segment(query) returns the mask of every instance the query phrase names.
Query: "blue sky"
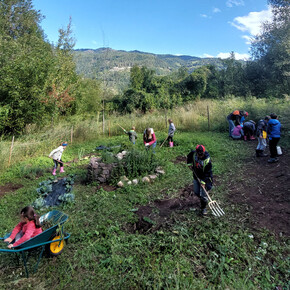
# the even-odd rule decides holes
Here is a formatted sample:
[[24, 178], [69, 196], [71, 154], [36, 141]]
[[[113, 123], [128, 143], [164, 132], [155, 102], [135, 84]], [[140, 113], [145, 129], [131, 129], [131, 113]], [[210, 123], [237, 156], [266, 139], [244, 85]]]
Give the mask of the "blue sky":
[[136, 50], [160, 54], [188, 55], [202, 57], [226, 57], [233, 50], [236, 54], [236, 58], [243, 58], [249, 55], [250, 38], [259, 33], [263, 21], [271, 19], [271, 13], [266, 0], [32, 0], [35, 9], [40, 11], [45, 19], [40, 23], [49, 41], [56, 43], [58, 38], [58, 29], [66, 27], [71, 16], [74, 36], [76, 40], [76, 48], [87, 48], [96, 49], [100, 47], [110, 47], [114, 49], [127, 51]]

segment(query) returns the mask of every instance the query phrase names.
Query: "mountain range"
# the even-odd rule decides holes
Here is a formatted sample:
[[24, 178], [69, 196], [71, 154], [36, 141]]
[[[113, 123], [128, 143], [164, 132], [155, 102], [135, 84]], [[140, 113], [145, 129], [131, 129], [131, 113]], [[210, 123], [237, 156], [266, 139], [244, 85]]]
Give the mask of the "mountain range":
[[136, 50], [132, 51], [116, 50], [109, 48], [101, 48], [97, 49], [76, 49], [74, 52], [74, 57], [76, 64], [77, 73], [87, 78], [102, 80], [109, 87], [117, 93], [120, 92], [127, 87], [130, 79], [130, 68], [136, 65], [141, 67], [144, 66], [155, 71], [157, 75], [164, 76], [176, 71], [180, 68], [183, 67], [187, 68], [188, 72], [192, 72], [195, 69], [201, 66], [211, 64], [222, 68], [222, 60], [218, 58], [203, 58], [185, 55], [156, 54], [138, 51]]

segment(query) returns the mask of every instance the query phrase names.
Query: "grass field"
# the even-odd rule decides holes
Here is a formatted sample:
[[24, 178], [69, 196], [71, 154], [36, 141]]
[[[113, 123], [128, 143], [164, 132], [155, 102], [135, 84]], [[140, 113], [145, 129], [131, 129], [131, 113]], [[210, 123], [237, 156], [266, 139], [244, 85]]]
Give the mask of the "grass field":
[[[132, 231], [132, 226], [137, 220], [134, 211], [143, 205], [147, 205], [158, 199], [169, 199], [177, 197], [179, 190], [192, 183], [192, 173], [184, 163], [172, 163], [179, 156], [185, 156], [198, 144], [204, 144], [211, 155], [214, 168], [214, 175], [226, 182], [230, 172], [243, 170], [245, 158], [249, 155], [249, 148], [245, 143], [228, 140], [227, 133], [199, 132], [183, 132], [179, 130], [175, 137], [176, 148], [157, 148], [156, 156], [163, 165], [166, 174], [153, 183], [126, 187], [110, 192], [101, 189], [97, 190], [96, 184], [85, 184], [88, 159], [82, 159], [65, 168], [67, 174], [72, 173], [76, 174], [76, 183], [74, 187], [75, 202], [59, 208], [70, 216], [65, 230], [72, 235], [61, 256], [54, 258], [43, 258], [37, 273], [26, 279], [24, 269], [12, 255], [1, 253], [0, 268], [0, 289], [7, 289], [14, 287], [21, 289], [111, 289], [273, 289], [279, 286], [286, 290], [289, 286], [289, 244], [286, 238], [276, 239], [268, 230], [253, 233], [240, 222], [244, 214], [227, 202], [228, 189], [221, 183], [212, 190], [213, 197], [219, 201], [226, 213], [224, 218], [217, 219], [210, 215], [205, 218], [198, 215], [195, 209], [175, 212], [164, 226], [155, 231], [141, 234], [137, 231]], [[1, 183], [11, 182], [24, 185], [20, 190], [8, 193], [0, 198], [0, 236], [10, 230], [18, 221], [19, 210], [34, 201], [37, 197], [36, 189], [39, 183], [51, 176], [50, 171], [52, 164], [48, 158], [33, 156], [10, 167], [1, 177]], [[111, 146], [128, 143], [126, 135], [107, 138], [98, 138], [69, 146], [62, 157], [66, 162], [93, 153], [96, 146], [101, 145]], [[160, 145], [166, 136], [166, 131], [156, 133]], [[136, 149], [144, 150], [140, 134]]]

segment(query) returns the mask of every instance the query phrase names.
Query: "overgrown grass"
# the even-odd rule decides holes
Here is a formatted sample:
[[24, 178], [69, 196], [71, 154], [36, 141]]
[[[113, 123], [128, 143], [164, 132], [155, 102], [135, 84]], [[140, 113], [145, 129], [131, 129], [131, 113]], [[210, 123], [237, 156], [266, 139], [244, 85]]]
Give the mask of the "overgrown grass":
[[[117, 124], [129, 129], [134, 125], [141, 139], [145, 128], [152, 126], [157, 133], [166, 131], [168, 126], [167, 119], [172, 118], [178, 130], [194, 132], [199, 131], [203, 131], [226, 132], [228, 124], [227, 125], [226, 116], [235, 109], [242, 109], [249, 112], [249, 118], [257, 121], [267, 115], [274, 111], [280, 116], [280, 120], [284, 127], [282, 142], [286, 140], [289, 141], [290, 131], [290, 103], [289, 98], [281, 99], [232, 98], [228, 98], [223, 100], [200, 100], [185, 106], [166, 111], [156, 111], [145, 115], [138, 113], [122, 116], [114, 114], [107, 117], [104, 127], [105, 130], [103, 134], [103, 126], [101, 120], [96, 116], [77, 116], [60, 120], [59, 124], [45, 128], [37, 129], [30, 126], [27, 130], [27, 134], [15, 139], [11, 160], [11, 165], [15, 164], [35, 156], [46, 156], [64, 140], [70, 141], [72, 136], [73, 144], [79, 146], [79, 157], [84, 149], [82, 144], [97, 139], [101, 141], [104, 137], [121, 135], [123, 132]], [[5, 139], [0, 142], [0, 172], [5, 171], [8, 166], [11, 143], [11, 140]]]
[[[66, 231], [72, 235], [64, 253], [55, 259], [44, 258], [37, 273], [27, 280], [23, 278], [23, 267], [17, 267], [11, 255], [2, 253], [0, 263], [0, 288], [7, 289], [16, 286], [23, 289], [40, 287], [46, 289], [50, 288], [71, 289], [204, 289], [273, 289], [277, 286], [289, 288], [289, 261], [287, 257], [288, 244], [286, 240], [276, 241], [269, 232], [252, 233], [239, 222], [232, 209], [224, 203], [227, 192], [218, 188], [213, 189], [212, 195], [220, 201], [227, 214], [225, 218], [217, 219], [210, 217], [206, 219], [200, 217], [192, 210], [175, 213], [167, 224], [157, 232], [146, 234], [132, 233], [128, 224], [136, 222], [136, 218], [133, 209], [159, 199], [176, 197], [179, 190], [192, 182], [192, 174], [184, 164], [175, 164], [171, 162], [178, 156], [184, 156], [197, 144], [204, 144], [211, 155], [214, 167], [214, 174], [226, 178], [229, 171], [238, 170], [250, 152], [245, 143], [228, 140], [226, 133], [209, 133], [205, 132], [179, 133], [174, 137], [179, 146], [172, 148], [156, 148], [156, 158], [163, 159], [166, 175], [152, 184], [127, 187], [111, 192], [107, 192], [90, 185], [84, 185], [80, 182], [85, 178], [86, 170], [83, 165], [89, 162], [84, 160], [66, 169], [67, 173], [77, 173], [77, 184], [74, 189], [75, 203], [63, 206], [62, 210], [71, 217], [66, 226]], [[8, 170], [6, 177], [15, 180], [23, 179], [25, 187], [0, 199], [0, 236], [9, 230], [16, 224], [19, 210], [33, 201], [37, 195], [36, 189], [40, 181], [47, 179], [48, 172], [38, 181], [23, 177], [18, 169], [23, 163]], [[84, 153], [90, 153], [99, 144], [110, 146], [119, 144], [127, 140], [127, 135], [83, 143]], [[72, 146], [63, 154], [72, 159], [78, 155], [80, 146]], [[43, 168], [49, 165], [50, 159], [45, 164], [43, 159], [35, 157], [30, 159], [33, 168], [41, 164]], [[139, 141], [135, 149], [144, 150], [144, 146]], [[166, 132], [158, 135], [160, 141], [166, 137]]]

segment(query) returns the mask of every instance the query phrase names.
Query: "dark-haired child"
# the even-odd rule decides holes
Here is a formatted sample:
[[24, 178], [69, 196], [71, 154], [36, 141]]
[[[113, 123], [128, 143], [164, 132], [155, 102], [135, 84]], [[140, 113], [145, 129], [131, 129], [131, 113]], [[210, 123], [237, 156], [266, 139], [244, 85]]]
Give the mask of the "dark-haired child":
[[60, 146], [52, 151], [51, 152], [49, 155], [49, 157], [53, 159], [54, 163], [54, 168], [52, 172], [52, 175], [56, 176], [56, 171], [59, 163], [60, 167], [60, 173], [64, 173], [64, 164], [62, 160], [61, 159], [64, 149], [68, 146], [67, 142], [63, 142]]
[[143, 141], [146, 148], [152, 148], [153, 153], [155, 153], [155, 148], [157, 144], [157, 141], [153, 128], [146, 128], [143, 135]]
[[195, 149], [190, 152], [187, 156], [187, 163], [191, 168], [194, 173], [193, 174], [194, 180], [193, 185], [194, 193], [200, 198], [201, 206], [201, 211], [202, 215], [206, 215], [207, 212], [206, 207], [208, 202], [208, 198], [204, 190], [204, 189], [208, 191], [212, 188], [213, 184], [212, 165], [209, 153], [205, 149], [204, 145], [197, 145]]
[[8, 248], [16, 247], [21, 244], [33, 237], [41, 233], [42, 233], [41, 223], [40, 225], [39, 217], [31, 206], [27, 206], [21, 210], [21, 220], [13, 230], [10, 236], [3, 241], [9, 243]]

